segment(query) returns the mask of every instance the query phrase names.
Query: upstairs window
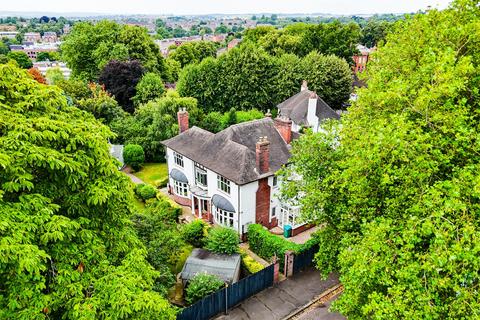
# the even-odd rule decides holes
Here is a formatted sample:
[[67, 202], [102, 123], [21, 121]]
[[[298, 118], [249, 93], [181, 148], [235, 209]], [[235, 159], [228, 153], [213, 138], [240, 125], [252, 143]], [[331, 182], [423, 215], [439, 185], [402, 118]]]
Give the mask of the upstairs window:
[[206, 169], [202, 166], [196, 163], [195, 164], [195, 180], [197, 185], [199, 186], [206, 187], [207, 185], [207, 174]]
[[273, 176], [273, 180], [272, 183], [273, 187], [276, 187], [278, 182], [277, 176]]
[[174, 153], [174, 160], [175, 164], [181, 167], [184, 167], [183, 156], [175, 152]]
[[222, 176], [221, 175], [217, 175], [217, 185], [218, 189], [228, 194], [230, 194], [230, 181]]

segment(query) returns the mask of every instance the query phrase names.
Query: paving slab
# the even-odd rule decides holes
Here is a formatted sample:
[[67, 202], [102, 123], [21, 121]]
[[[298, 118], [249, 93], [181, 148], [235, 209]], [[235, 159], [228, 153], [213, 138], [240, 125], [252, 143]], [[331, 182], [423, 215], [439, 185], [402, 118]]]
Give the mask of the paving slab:
[[338, 275], [332, 273], [326, 280], [322, 280], [318, 271], [313, 268], [309, 268], [299, 273], [293, 277], [287, 279], [255, 295], [244, 301], [237, 306], [229, 310], [228, 315], [219, 315], [213, 319], [220, 320], [279, 320], [283, 318], [304, 306], [327, 289], [339, 283]]

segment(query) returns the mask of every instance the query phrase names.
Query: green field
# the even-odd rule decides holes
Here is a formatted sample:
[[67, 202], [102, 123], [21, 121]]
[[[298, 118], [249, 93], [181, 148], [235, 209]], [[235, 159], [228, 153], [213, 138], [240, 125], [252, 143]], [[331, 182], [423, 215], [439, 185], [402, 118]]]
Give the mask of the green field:
[[159, 180], [167, 176], [168, 174], [167, 164], [165, 163], [148, 163], [144, 164], [141, 170], [132, 174], [136, 175], [135, 176], [142, 180], [146, 183], [150, 184], [155, 185], [155, 181]]

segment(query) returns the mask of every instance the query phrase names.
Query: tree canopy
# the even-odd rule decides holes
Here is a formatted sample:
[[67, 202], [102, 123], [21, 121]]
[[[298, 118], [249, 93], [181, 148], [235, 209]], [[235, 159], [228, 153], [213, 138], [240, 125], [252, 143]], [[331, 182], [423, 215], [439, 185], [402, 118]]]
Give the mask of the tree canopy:
[[480, 274], [480, 201], [479, 184], [480, 157], [478, 153], [479, 127], [480, 36], [479, 32], [480, 12], [478, 1], [461, 0], [452, 2], [450, 9], [442, 11], [433, 10], [398, 23], [374, 56], [367, 71], [368, 88], [360, 90], [358, 100], [344, 117], [341, 126], [332, 126], [324, 133], [310, 134], [302, 138], [294, 147], [290, 173], [300, 174], [303, 179], [286, 184], [284, 195], [305, 194], [299, 199], [305, 218], [322, 224], [320, 250], [317, 256], [318, 268], [325, 273], [338, 269], [345, 291], [336, 303], [336, 308], [350, 319], [477, 319], [480, 312], [478, 289]]
[[73, 319], [128, 318], [175, 319], [175, 311], [162, 295], [152, 290], [155, 282], [161, 275], [145, 261], [146, 251], [135, 234], [130, 222], [132, 194], [129, 179], [117, 170], [117, 163], [109, 154], [108, 139], [112, 137], [110, 130], [87, 113], [69, 105], [57, 87], [39, 84], [24, 71], [10, 64], [0, 65], [0, 141], [0, 210], [2, 214], [0, 229], [0, 319], [41, 319], [56, 318]]
[[158, 73], [163, 76], [166, 72], [166, 68], [164, 60], [160, 53], [159, 49], [147, 33], [146, 29], [137, 26], [121, 25], [111, 21], [103, 20], [97, 23], [83, 22], [76, 23], [69, 34], [65, 38], [61, 46], [62, 56], [72, 70], [72, 76], [91, 81], [97, 79], [101, 70], [109, 61], [114, 60], [124, 61], [129, 60], [139, 60], [144, 67], [149, 71]]
[[334, 108], [339, 108], [348, 100], [351, 89], [352, 80], [350, 68], [343, 59], [333, 56], [326, 56], [313, 52], [301, 59], [292, 54], [279, 57], [269, 55], [263, 49], [250, 44], [233, 49], [216, 59], [208, 58], [195, 65], [189, 65], [181, 72], [178, 83], [178, 90], [181, 95], [195, 97], [204, 112], [216, 111], [221, 112], [227, 112], [232, 107], [245, 110], [254, 108], [258, 108], [265, 112], [269, 109], [273, 109], [276, 105], [299, 91], [302, 80], [309, 80], [311, 84], [309, 88], [315, 91]]
[[145, 71], [145, 70], [138, 60], [122, 61], [112, 60], [103, 68], [99, 78], [99, 83], [105, 86], [105, 89], [114, 96], [115, 100], [121, 105], [126, 112], [133, 113], [134, 111], [134, 98], [136, 94], [136, 88], [142, 77]]
[[179, 62], [182, 68], [188, 64], [197, 63], [208, 57], [216, 58], [217, 48], [217, 43], [210, 41], [196, 41], [184, 43], [173, 49], [169, 54], [169, 58], [175, 60]]

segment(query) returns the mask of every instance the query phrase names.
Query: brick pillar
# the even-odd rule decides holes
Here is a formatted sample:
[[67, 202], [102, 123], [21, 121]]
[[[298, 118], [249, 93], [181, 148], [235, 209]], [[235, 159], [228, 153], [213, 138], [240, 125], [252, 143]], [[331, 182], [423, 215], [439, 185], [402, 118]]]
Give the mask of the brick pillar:
[[255, 222], [260, 224], [270, 229], [271, 225], [269, 221], [270, 206], [270, 202], [271, 188], [268, 184], [268, 177], [258, 180], [258, 188], [255, 195], [255, 202], [256, 200], [255, 209], [256, 209], [255, 216]]
[[279, 264], [278, 260], [276, 256], [275, 255], [273, 259], [274, 267], [274, 284], [279, 282]]
[[291, 144], [290, 143], [292, 139], [292, 122], [289, 118], [282, 116], [280, 116], [274, 119], [274, 125], [277, 130], [287, 144]]
[[269, 151], [270, 143], [267, 139], [267, 137], [260, 137], [257, 143], [256, 144], [256, 162], [257, 170], [258, 170], [260, 174], [262, 174], [270, 171], [269, 164]]
[[181, 133], [189, 129], [189, 115], [185, 108], [182, 109], [180, 109], [177, 113], [177, 118], [179, 129], [179, 133]]
[[293, 271], [294, 255], [293, 251], [289, 250], [285, 252], [285, 256], [284, 273], [285, 277], [289, 277], [293, 275]]

